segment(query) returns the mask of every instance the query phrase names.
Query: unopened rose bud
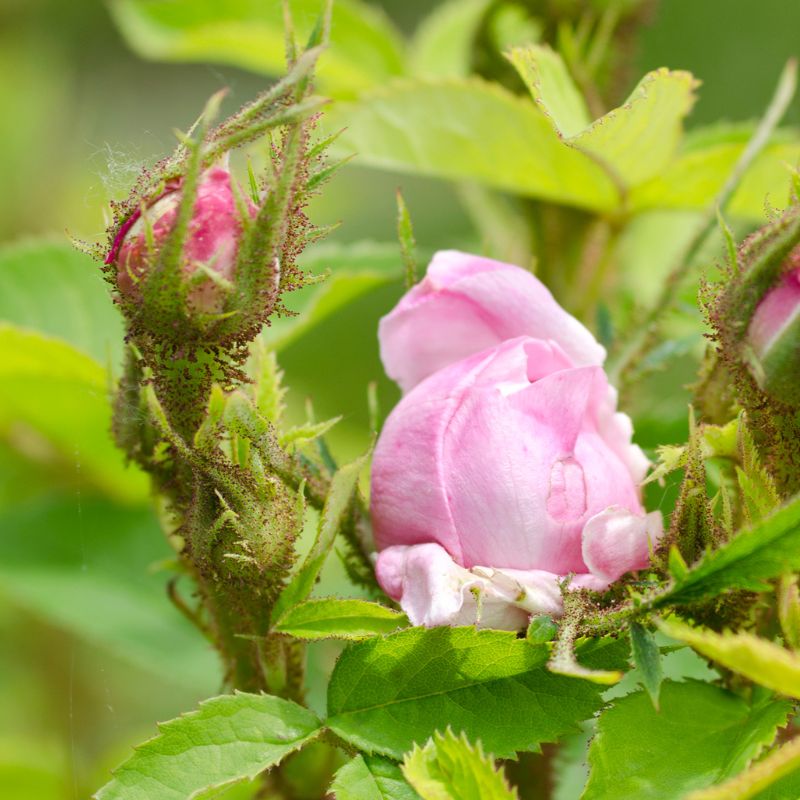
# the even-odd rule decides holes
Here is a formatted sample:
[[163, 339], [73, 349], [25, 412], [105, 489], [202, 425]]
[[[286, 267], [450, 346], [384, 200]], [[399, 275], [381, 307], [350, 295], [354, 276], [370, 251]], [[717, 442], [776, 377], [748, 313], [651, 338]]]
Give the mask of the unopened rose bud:
[[[782, 276], [778, 285], [768, 291], [758, 305], [749, 325], [748, 340], [753, 357], [749, 364], [756, 380], [765, 392], [784, 403], [794, 406], [800, 405], [800, 268], [793, 268]], [[800, 253], [795, 257], [800, 261]]]
[[[219, 313], [223, 309], [226, 285], [233, 281], [242, 223], [232, 184], [232, 176], [225, 168], [214, 167], [201, 174], [192, 215], [183, 247], [181, 260], [184, 278], [191, 283], [186, 294], [190, 310], [203, 313]], [[146, 278], [175, 223], [182, 197], [180, 180], [168, 184], [162, 194], [143, 211], [136, 211], [122, 226], [106, 259], [106, 263], [116, 265], [117, 286], [122, 295], [131, 300], [138, 300], [141, 296], [140, 283]], [[248, 212], [254, 217], [257, 208], [248, 202]]]
[[[645, 514], [639, 486], [649, 464], [640, 449], [631, 443], [632, 427], [628, 417], [616, 411], [616, 396], [600, 366], [577, 362], [575, 354], [602, 351], [586, 330], [559, 308], [563, 323], [559, 329], [548, 292], [542, 317], [551, 320], [546, 339], [523, 336], [502, 342], [439, 369], [405, 395], [386, 421], [375, 451], [372, 473], [371, 507], [377, 547], [377, 577], [386, 592], [400, 603], [415, 625], [472, 624], [512, 629], [520, 627], [531, 613], [560, 614], [562, 605], [559, 583], [568, 575], [573, 588], [603, 589], [626, 572], [647, 567], [651, 553], [663, 530], [660, 513]], [[432, 315], [417, 334], [427, 339], [449, 336], [451, 318], [442, 313], [437, 326]], [[486, 296], [501, 299], [507, 277], [498, 269], [501, 287], [484, 286]], [[472, 314], [476, 326], [482, 330], [484, 308], [478, 303]], [[469, 325], [460, 328], [467, 338]]]
[[605, 358], [605, 350], [582, 324], [560, 307], [547, 288], [529, 272], [518, 267], [486, 258], [454, 251], [443, 251], [436, 254], [428, 268], [426, 277], [403, 297], [393, 311], [381, 320], [379, 332], [382, 359], [388, 375], [406, 392], [438, 369], [462, 358], [516, 336], [529, 336], [556, 341], [576, 365], [602, 364]]

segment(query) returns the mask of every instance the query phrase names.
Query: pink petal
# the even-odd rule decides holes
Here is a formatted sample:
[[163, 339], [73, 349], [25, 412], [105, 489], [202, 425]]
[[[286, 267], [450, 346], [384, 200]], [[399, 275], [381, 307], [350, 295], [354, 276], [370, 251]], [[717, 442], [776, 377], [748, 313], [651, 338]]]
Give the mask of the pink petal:
[[582, 533], [582, 545], [583, 559], [592, 574], [609, 582], [613, 582], [628, 571], [647, 568], [651, 554], [663, 534], [662, 517], [658, 511], [645, 515], [637, 515], [620, 506], [611, 506], [587, 520]]
[[443, 251], [435, 255], [425, 278], [408, 292], [391, 312], [380, 321], [379, 332], [382, 359], [387, 373], [406, 391], [434, 372], [471, 354], [509, 339], [521, 336], [555, 340], [573, 363], [579, 365], [602, 364], [606, 353], [586, 328], [559, 306], [547, 288], [530, 273], [516, 266], [454, 251]]

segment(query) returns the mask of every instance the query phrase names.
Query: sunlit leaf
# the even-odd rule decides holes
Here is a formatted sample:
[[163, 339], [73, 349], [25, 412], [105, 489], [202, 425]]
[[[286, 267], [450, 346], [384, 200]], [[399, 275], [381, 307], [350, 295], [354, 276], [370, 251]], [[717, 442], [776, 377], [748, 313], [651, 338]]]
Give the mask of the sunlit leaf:
[[238, 693], [211, 698], [200, 704], [197, 710], [160, 725], [159, 735], [139, 746], [132, 757], [114, 772], [114, 779], [96, 794], [97, 800], [188, 800], [207, 790], [222, 787], [253, 778], [305, 744], [320, 731], [320, 722], [313, 713], [292, 702], [268, 695]]
[[[720, 191], [742, 153], [752, 132], [750, 126], [725, 127], [715, 126], [709, 129], [693, 131], [686, 139], [678, 156], [661, 175], [638, 187], [632, 192], [631, 206], [636, 209], [669, 208], [706, 208]], [[729, 214], [759, 220], [764, 220], [766, 206], [785, 208], [789, 198], [790, 176], [789, 165], [796, 164], [800, 155], [800, 142], [795, 134], [785, 131], [777, 133], [749, 169], [732, 199], [729, 208]]]
[[746, 800], [756, 797], [760, 800], [788, 800], [798, 796], [797, 785], [800, 774], [800, 739], [796, 738], [780, 747], [742, 773], [723, 784], [695, 792], [688, 796], [685, 800]]
[[326, 114], [324, 124], [332, 131], [346, 129], [336, 144], [337, 152], [358, 153], [358, 162], [400, 171], [421, 173], [446, 178], [474, 180], [517, 193], [596, 210], [609, 210], [617, 207], [618, 195], [610, 178], [591, 158], [563, 144], [545, 116], [528, 99], [515, 96], [497, 85], [474, 79], [400, 81], [364, 96], [356, 103], [339, 103]]
[[512, 48], [509, 59], [523, 79], [533, 98], [543, 112], [551, 121], [558, 133], [567, 139], [578, 134], [589, 126], [591, 121], [585, 101], [573, 81], [560, 55], [547, 46], [539, 45], [529, 45], [525, 47]]
[[673, 158], [682, 136], [682, 120], [688, 113], [694, 101], [695, 78], [688, 72], [661, 69], [647, 74], [639, 83], [623, 105], [607, 113], [582, 132], [568, 139], [568, 143], [600, 161], [626, 187], [635, 186], [661, 173]]
[[457, 736], [449, 730], [443, 734], [437, 732], [423, 747], [417, 746], [407, 754], [402, 767], [403, 774], [424, 800], [515, 800], [519, 796], [508, 785], [502, 771], [497, 768], [491, 756], [485, 755], [479, 742], [477, 746], [471, 745], [463, 735]]
[[678, 603], [685, 603], [717, 595], [734, 588], [762, 591], [767, 587], [766, 580], [800, 568], [800, 496], [768, 518], [738, 533], [733, 539], [706, 555], [672, 586], [653, 599], [653, 606], [658, 607]]
[[289, 634], [297, 638], [310, 640], [331, 638], [352, 639], [361, 639], [388, 633], [408, 625], [408, 621], [404, 614], [376, 603], [357, 599], [321, 598], [307, 601], [291, 608], [278, 620], [274, 627], [275, 631]]
[[[118, 26], [131, 46], [141, 55], [151, 59], [224, 63], [271, 75], [282, 73], [285, 67], [284, 32], [282, 6], [279, 2], [250, 2], [244, 0], [112, 0], [111, 9]], [[385, 16], [374, 6], [354, 0], [337, 0], [333, 7], [330, 47], [319, 63], [318, 75], [322, 89], [327, 93], [346, 94], [381, 83], [389, 77], [401, 73], [403, 68], [402, 44], [399, 35]], [[319, 0], [292, 0], [290, 5], [298, 35], [304, 42], [325, 6]]]
[[542, 742], [554, 741], [567, 732], [575, 730], [578, 722], [591, 716], [601, 706], [600, 687], [589, 682], [555, 675], [547, 671], [548, 646], [534, 645], [507, 632], [444, 627], [429, 629], [416, 628], [350, 646], [338, 661], [328, 688], [329, 727], [339, 736], [360, 749], [399, 758], [417, 742], [425, 741], [437, 730], [451, 728], [483, 743], [484, 748], [499, 757], [511, 757], [515, 751], [537, 751]]
[[419, 796], [405, 780], [399, 766], [394, 762], [379, 756], [357, 755], [337, 772], [330, 789], [337, 800], [419, 800]]
[[581, 800], [605, 800], [612, 797], [634, 797], [638, 800], [680, 800], [691, 790], [707, 787], [736, 774], [774, 738], [776, 729], [784, 724], [792, 706], [787, 702], [761, 698], [750, 705], [743, 699], [719, 687], [697, 681], [678, 683], [667, 681], [661, 686], [660, 711], [656, 711], [646, 692], [642, 691], [617, 699], [599, 718], [597, 732], [589, 749], [590, 777]]
[[694, 628], [673, 619], [659, 624], [661, 631], [671, 637], [687, 643], [703, 655], [744, 676], [755, 682], [788, 696], [800, 699], [800, 656], [772, 642], [748, 633], [737, 633], [729, 632], [721, 634], [707, 629]]

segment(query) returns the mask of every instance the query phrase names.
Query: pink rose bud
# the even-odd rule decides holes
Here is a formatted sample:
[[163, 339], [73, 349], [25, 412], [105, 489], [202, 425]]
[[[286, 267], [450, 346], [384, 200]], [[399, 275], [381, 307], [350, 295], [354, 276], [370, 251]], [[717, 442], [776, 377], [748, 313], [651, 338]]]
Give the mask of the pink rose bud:
[[[662, 533], [661, 513], [645, 513], [638, 488], [649, 464], [640, 449], [631, 443], [632, 427], [628, 417], [616, 411], [616, 396], [600, 366], [585, 363], [601, 356], [601, 349], [575, 320], [556, 308], [550, 294], [521, 278], [519, 282], [543, 299], [542, 325], [548, 325], [549, 340], [518, 336], [440, 368], [405, 395], [387, 419], [375, 451], [372, 473], [371, 508], [378, 554], [376, 573], [381, 586], [400, 604], [415, 625], [470, 624], [517, 630], [533, 613], [559, 614], [563, 608], [559, 583], [570, 575], [570, 586], [601, 590], [628, 571], [648, 567], [650, 554]], [[453, 316], [442, 312], [437, 329], [434, 316], [421, 315], [420, 338], [448, 337]], [[514, 268], [497, 267], [491, 272], [505, 289]], [[444, 308], [451, 294], [444, 288], [429, 303]], [[500, 292], [482, 283], [483, 296], [497, 296], [499, 318]], [[459, 297], [453, 309], [469, 313]], [[525, 313], [534, 321], [537, 308]]]
[[[764, 391], [781, 401], [794, 406], [800, 405], [800, 266], [784, 274], [777, 286], [768, 291], [757, 307], [749, 325], [748, 338], [754, 357], [751, 366], [755, 378]], [[800, 254], [795, 254], [794, 259], [800, 259]]]
[[[220, 313], [224, 303], [224, 283], [233, 280], [241, 228], [241, 222], [232, 187], [232, 176], [225, 168], [213, 167], [202, 174], [199, 182], [192, 216], [182, 254], [184, 274], [189, 279], [201, 266], [218, 276], [217, 282], [211, 277], [197, 282], [188, 292], [188, 304], [195, 311], [206, 313]], [[175, 181], [142, 213], [138, 210], [122, 225], [105, 263], [117, 265], [117, 285], [121, 293], [130, 299], [137, 300], [141, 295], [138, 283], [143, 280], [175, 222], [182, 196], [180, 181]], [[253, 217], [258, 209], [250, 202], [247, 208]], [[147, 224], [152, 230], [152, 243], [148, 243]]]
[[601, 365], [605, 358], [605, 350], [582, 324], [560, 307], [547, 288], [529, 272], [513, 265], [455, 251], [443, 251], [436, 254], [428, 268], [426, 277], [406, 294], [392, 311], [381, 320], [379, 330], [381, 356], [387, 373], [405, 392], [442, 367], [511, 338], [525, 336], [555, 341], [576, 366]]

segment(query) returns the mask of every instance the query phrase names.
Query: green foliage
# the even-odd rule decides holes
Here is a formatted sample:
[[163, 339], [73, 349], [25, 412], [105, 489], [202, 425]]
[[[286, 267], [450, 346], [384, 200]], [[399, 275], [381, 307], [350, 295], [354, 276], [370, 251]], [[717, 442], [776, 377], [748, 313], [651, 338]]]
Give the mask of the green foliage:
[[509, 788], [502, 771], [497, 768], [491, 756], [484, 755], [481, 745], [472, 746], [464, 735], [457, 736], [449, 730], [443, 734], [438, 732], [422, 747], [418, 745], [404, 758], [403, 774], [424, 800], [516, 800], [518, 794]]
[[425, 78], [434, 77], [464, 77], [469, 74], [475, 41], [481, 21], [491, 4], [491, 0], [448, 0], [439, 4], [422, 20], [415, 33], [409, 49], [409, 68], [414, 75]]
[[558, 627], [551, 617], [545, 615], [532, 617], [526, 632], [526, 638], [533, 644], [539, 644], [548, 642], [554, 639], [558, 631]]
[[123, 335], [122, 323], [118, 312], [114, 307], [105, 284], [94, 260], [65, 242], [54, 240], [27, 240], [0, 248], [0, 272], [3, 289], [0, 295], [0, 320], [51, 337], [63, 340], [101, 364], [117, 367], [121, 359]]
[[366, 456], [340, 469], [333, 477], [320, 518], [316, 539], [303, 563], [296, 571], [274, 605], [272, 612], [273, 619], [280, 621], [292, 607], [307, 599], [333, 546], [334, 541], [352, 510], [353, 498], [357, 490], [358, 478], [366, 460]]
[[[747, 800], [754, 797], [764, 800], [787, 800], [797, 796], [796, 782], [800, 776], [800, 740], [796, 739], [785, 744], [754, 764], [744, 772], [721, 785], [692, 793], [687, 800]], [[783, 794], [783, 790], [788, 790], [789, 794]], [[791, 780], [796, 784], [792, 789]]]
[[273, 627], [274, 631], [291, 635], [299, 639], [310, 640], [331, 638], [350, 639], [356, 640], [393, 632], [397, 629], [408, 625], [408, 621], [404, 614], [373, 602], [357, 599], [322, 598], [306, 601], [293, 606], [280, 617]]
[[357, 755], [338, 771], [330, 789], [337, 800], [419, 800], [419, 796], [404, 778], [399, 766], [394, 762], [379, 756], [369, 755]]
[[563, 60], [558, 53], [546, 46], [538, 45], [512, 48], [509, 54], [509, 59], [525, 83], [536, 103], [551, 121], [557, 133], [567, 139], [578, 134], [590, 125], [591, 119], [584, 99], [575, 85]]
[[659, 627], [664, 634], [688, 644], [703, 655], [763, 686], [796, 699], [800, 699], [800, 656], [768, 640], [746, 633], [717, 633], [709, 630], [696, 628], [672, 620], [660, 622]]
[[[687, 135], [678, 155], [661, 174], [634, 190], [631, 199], [632, 205], [641, 210], [660, 208], [703, 208], [713, 201], [743, 153], [752, 128], [741, 125], [733, 127], [715, 126], [708, 129], [698, 129]], [[756, 159], [732, 197], [729, 208], [730, 214], [752, 219], [763, 219], [764, 197], [770, 197], [772, 202], [783, 205], [789, 193], [789, 172], [786, 165], [796, 162], [800, 148], [794, 136], [788, 133], [778, 133]]]
[[[744, 126], [717, 127], [682, 138], [681, 121], [691, 106], [694, 80], [688, 73], [660, 70], [646, 75], [623, 104], [591, 124], [582, 99], [558, 54], [530, 43], [535, 32], [516, 19], [512, 40], [518, 41], [518, 29], [526, 30], [528, 41], [510, 55], [541, 109], [520, 102], [499, 87], [468, 80], [478, 34], [490, 6], [486, 0], [444, 3], [423, 21], [405, 55], [403, 41], [378, 11], [356, 0], [335, 3], [330, 48], [320, 63], [319, 76], [323, 91], [354, 102], [339, 104], [328, 117], [331, 132], [345, 128], [340, 152], [358, 152], [361, 161], [377, 166], [453, 178], [473, 179], [512, 192], [599, 211], [636, 211], [657, 208], [706, 208], [720, 191], [743, 151], [747, 139]], [[283, 68], [284, 50], [281, 13], [278, 4], [256, 9], [233, 0], [161, 3], [154, 0], [115, 0], [111, 9], [128, 42], [143, 56], [171, 60], [209, 60], [274, 74]], [[800, 148], [794, 135], [788, 132], [775, 138], [749, 169], [731, 204], [731, 214], [761, 219], [764, 196], [786, 198], [789, 177], [785, 165], [796, 162]], [[302, 0], [290, 6], [301, 35], [306, 35], [320, 7], [316, 0]], [[576, 34], [561, 26], [558, 43], [575, 57], [574, 47], [585, 33]], [[391, 79], [409, 75], [417, 78], [387, 86]], [[508, 7], [496, 19], [519, 17]], [[582, 153], [564, 154], [572, 146]], [[554, 183], [552, 170], [562, 178]]]
[[286, 296], [286, 305], [293, 316], [273, 318], [261, 337], [272, 349], [283, 350], [335, 313], [374, 289], [402, 279], [401, 260], [397, 245], [368, 242], [360, 242], [352, 244], [324, 244], [311, 247], [304, 253], [302, 264], [305, 270], [312, 273], [320, 273], [324, 270], [330, 270], [330, 275], [319, 284], [310, 284]]
[[506, 632], [447, 627], [428, 629], [416, 628], [350, 646], [338, 660], [328, 688], [328, 726], [347, 742], [365, 751], [400, 758], [417, 742], [426, 741], [437, 729], [451, 728], [473, 740], [480, 739], [486, 749], [501, 757], [511, 757], [515, 751], [537, 751], [541, 743], [556, 740], [601, 707], [600, 688], [588, 682], [555, 675], [545, 669], [548, 653], [547, 645], [533, 645]]
[[734, 588], [763, 592], [767, 587], [765, 581], [783, 574], [788, 571], [800, 569], [800, 498], [795, 498], [779, 511], [748, 529], [743, 530], [727, 543], [707, 554], [681, 578], [676, 579], [673, 585], [653, 599], [653, 607], [662, 607], [669, 604], [683, 604], [718, 595]]
[[325, 125], [331, 132], [347, 127], [336, 144], [337, 152], [358, 152], [360, 161], [385, 168], [455, 179], [475, 180], [500, 189], [598, 211], [614, 210], [617, 196], [613, 183], [601, 168], [589, 158], [561, 141], [548, 121], [529, 100], [512, 94], [498, 85], [472, 78], [462, 79], [402, 81], [369, 93], [358, 103], [339, 103], [326, 114]]
[[510, 59], [526, 83], [535, 101], [552, 122], [557, 133], [566, 144], [579, 150], [601, 164], [624, 195], [628, 188], [642, 183], [659, 174], [667, 166], [682, 136], [681, 122], [691, 108], [695, 81], [689, 73], [660, 70], [646, 75], [622, 106], [609, 112], [591, 124], [586, 105], [559, 55], [546, 47], [530, 46], [511, 50]]
[[113, 780], [97, 793], [97, 800], [154, 800], [186, 800], [210, 789], [217, 789], [248, 779], [252, 779], [310, 741], [320, 730], [320, 723], [311, 712], [292, 702], [271, 696], [238, 693], [211, 698], [200, 704], [198, 709], [161, 725], [159, 735], [140, 746], [129, 760], [115, 771]]
[[612, 797], [635, 797], [639, 800], [680, 800], [690, 791], [723, 781], [743, 769], [774, 737], [777, 728], [784, 725], [791, 704], [763, 697], [755, 699], [752, 705], [724, 689], [696, 681], [681, 683], [666, 681], [661, 688], [660, 711], [656, 711], [647, 693], [640, 691], [616, 700], [599, 718], [598, 730], [589, 750], [590, 778], [581, 800], [605, 800]]
[[[165, 3], [155, 0], [114, 0], [111, 7], [118, 25], [129, 43], [140, 55], [150, 58], [177, 61], [208, 61], [226, 63], [270, 75], [282, 73], [284, 68], [284, 20], [280, 3], [244, 3], [239, 0], [181, 0]], [[381, 83], [402, 70], [401, 46], [399, 37], [387, 19], [373, 7], [355, 0], [340, 0], [334, 4], [330, 48], [319, 68], [318, 78], [326, 92], [346, 95]], [[322, 4], [317, 0], [292, 0], [291, 11], [299, 34], [306, 39], [317, 19]]]
[[153, 573], [152, 565], [168, 560], [171, 555], [151, 511], [139, 508], [129, 509], [114, 505], [106, 499], [75, 496], [72, 492], [63, 496], [41, 497], [23, 506], [3, 511], [0, 517], [0, 588], [15, 607], [28, 610], [54, 627], [64, 630], [165, 681], [181, 684], [199, 692], [211, 691], [218, 681], [218, 659], [195, 629], [169, 604], [164, 587], [164, 572]]
[[114, 446], [108, 434], [111, 416], [106, 372], [96, 361], [65, 342], [0, 323], [0, 434], [21, 450], [47, 465], [61, 464], [68, 471], [79, 471], [88, 484], [123, 501], [142, 501], [146, 495], [146, 481], [138, 470], [126, 466], [122, 455]]
[[630, 627], [631, 643], [631, 649], [634, 665], [640, 672], [644, 687], [650, 696], [654, 706], [658, 711], [659, 705], [659, 695], [661, 684], [663, 680], [663, 672], [660, 649], [653, 634], [642, 625], [638, 623], [632, 623]]

